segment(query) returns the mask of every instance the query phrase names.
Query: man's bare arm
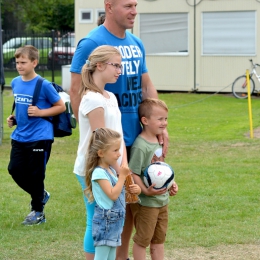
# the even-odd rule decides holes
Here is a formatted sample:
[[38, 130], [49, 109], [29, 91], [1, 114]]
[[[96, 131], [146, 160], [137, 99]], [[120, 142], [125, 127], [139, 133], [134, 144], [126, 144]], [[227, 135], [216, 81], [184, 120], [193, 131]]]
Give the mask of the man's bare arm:
[[[154, 86], [152, 82], [148, 73], [144, 73], [142, 76], [142, 90], [143, 100], [147, 98], [157, 98], [158, 100], [158, 95], [157, 91]], [[167, 129], [165, 129], [163, 133], [163, 135], [159, 135], [158, 137], [158, 141], [162, 146], [163, 144], [163, 155], [165, 158], [168, 151], [169, 139]]]
[[81, 74], [73, 73], [72, 71], [71, 76], [71, 85], [69, 93], [70, 95], [71, 103], [74, 114], [78, 122], [78, 112], [79, 106], [81, 99], [80, 94], [79, 96], [79, 91], [81, 83]]
[[154, 86], [152, 82], [148, 73], [144, 73], [143, 75], [142, 73], [142, 92], [143, 100], [147, 98], [158, 98], [158, 94], [157, 91]]

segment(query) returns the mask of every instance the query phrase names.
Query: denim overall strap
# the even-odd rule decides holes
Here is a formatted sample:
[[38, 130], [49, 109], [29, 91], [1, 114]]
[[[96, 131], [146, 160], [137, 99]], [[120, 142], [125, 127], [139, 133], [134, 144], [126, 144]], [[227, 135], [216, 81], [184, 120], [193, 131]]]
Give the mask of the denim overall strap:
[[[121, 246], [121, 235], [124, 223], [125, 215], [125, 193], [123, 188], [117, 200], [113, 202], [113, 207], [110, 209], [105, 209], [101, 208], [97, 203], [95, 206], [95, 210], [92, 222], [93, 223], [92, 228], [92, 234], [94, 242], [94, 246], [98, 246], [105, 245], [113, 247]], [[112, 186], [116, 186], [116, 181], [106, 169], [99, 167], [104, 170], [110, 181], [111, 179]], [[111, 167], [111, 169], [114, 174], [114, 169]]]
[[[123, 207], [125, 210], [125, 188], [124, 186], [121, 192], [121, 193], [118, 198], [114, 203], [113, 209], [115, 207], [115, 203], [118, 203], [116, 204], [120, 203]], [[111, 175], [106, 169], [104, 169], [106, 174], [109, 178], [111, 181], [113, 188], [116, 184], [116, 181], [115, 180]], [[115, 174], [116, 174], [113, 168], [111, 167], [110, 166], [111, 171]], [[118, 206], [116, 206], [118, 209], [119, 204]]]

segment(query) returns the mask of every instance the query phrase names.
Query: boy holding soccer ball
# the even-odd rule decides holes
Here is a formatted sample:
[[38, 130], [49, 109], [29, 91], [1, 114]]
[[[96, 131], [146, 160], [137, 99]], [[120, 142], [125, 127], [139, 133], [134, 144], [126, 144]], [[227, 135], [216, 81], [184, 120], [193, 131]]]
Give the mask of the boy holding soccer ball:
[[131, 149], [129, 167], [132, 170], [135, 183], [139, 185], [142, 192], [139, 196], [141, 201], [138, 203], [130, 204], [131, 210], [133, 215], [136, 232], [133, 238], [134, 242], [133, 247], [133, 252], [134, 260], [146, 260], [146, 249], [150, 244], [150, 254], [152, 260], [164, 260], [164, 245], [168, 223], [168, 211], [169, 195], [172, 196], [177, 194], [178, 190], [178, 185], [174, 182], [170, 189], [165, 188], [159, 189], [154, 189], [155, 183], [148, 187], [147, 188], [143, 181], [143, 174], [145, 169], [152, 163], [156, 161], [164, 161], [162, 153], [162, 146], [158, 142], [157, 136], [161, 134], [166, 129], [167, 125], [168, 108], [166, 104], [161, 100], [149, 98], [142, 101], [139, 107], [139, 116], [143, 129], [139, 136], [136, 139]]

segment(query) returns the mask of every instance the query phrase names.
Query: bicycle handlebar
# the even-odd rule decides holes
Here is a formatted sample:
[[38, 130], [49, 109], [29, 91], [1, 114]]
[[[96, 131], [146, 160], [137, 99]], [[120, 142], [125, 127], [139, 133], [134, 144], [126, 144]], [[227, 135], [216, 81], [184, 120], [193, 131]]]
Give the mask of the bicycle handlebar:
[[252, 59], [249, 59], [249, 60], [252, 64], [253, 67], [258, 66], [260, 66], [260, 64], [256, 64], [258, 63], [254, 64]]

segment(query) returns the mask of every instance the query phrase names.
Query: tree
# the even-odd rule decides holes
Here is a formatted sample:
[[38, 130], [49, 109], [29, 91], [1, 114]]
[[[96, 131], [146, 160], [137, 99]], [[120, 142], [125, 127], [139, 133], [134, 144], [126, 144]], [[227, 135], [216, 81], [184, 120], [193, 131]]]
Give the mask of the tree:
[[32, 0], [28, 1], [20, 0], [2, 0], [2, 12], [3, 22], [5, 19], [5, 14], [12, 13], [16, 19], [20, 22], [25, 24], [25, 30], [29, 32], [40, 32], [52, 29], [57, 30], [74, 30], [74, 0]]

